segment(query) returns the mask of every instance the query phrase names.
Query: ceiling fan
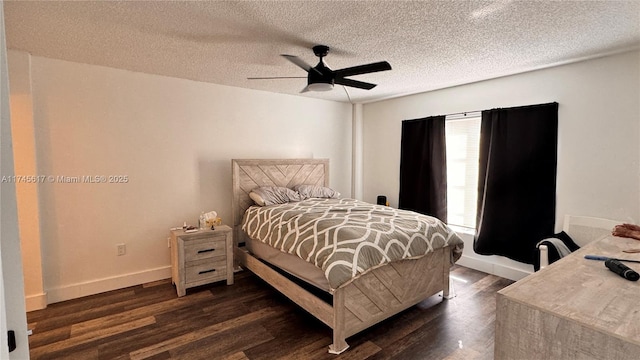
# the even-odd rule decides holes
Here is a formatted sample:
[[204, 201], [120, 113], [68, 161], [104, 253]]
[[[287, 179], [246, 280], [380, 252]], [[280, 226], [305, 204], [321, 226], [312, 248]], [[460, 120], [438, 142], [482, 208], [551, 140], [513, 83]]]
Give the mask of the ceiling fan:
[[[335, 70], [330, 69], [322, 60], [329, 53], [330, 47], [323, 45], [317, 45], [312, 48], [315, 55], [320, 58], [319, 63], [313, 68], [303, 60], [296, 56], [283, 54], [282, 56], [296, 65], [308, 72], [307, 78], [308, 84], [301, 92], [312, 91], [325, 91], [332, 90], [335, 84], [353, 87], [368, 90], [373, 88], [377, 85], [347, 78], [345, 77], [382, 71], [391, 70], [390, 64], [386, 61], [373, 63]], [[296, 77], [256, 77], [247, 79], [271, 79], [294, 78]]]

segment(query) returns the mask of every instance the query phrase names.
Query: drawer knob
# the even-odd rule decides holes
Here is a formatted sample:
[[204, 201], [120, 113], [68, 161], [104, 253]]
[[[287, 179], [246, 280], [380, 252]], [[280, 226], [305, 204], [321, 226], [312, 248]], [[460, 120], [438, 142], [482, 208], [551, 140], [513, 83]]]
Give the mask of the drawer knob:
[[212, 252], [216, 250], [214, 249], [207, 249], [203, 250], [199, 250], [198, 252], [199, 254], [202, 253]]
[[199, 272], [199, 274], [203, 274], [217, 271], [215, 269], [211, 269], [209, 270], [204, 270]]

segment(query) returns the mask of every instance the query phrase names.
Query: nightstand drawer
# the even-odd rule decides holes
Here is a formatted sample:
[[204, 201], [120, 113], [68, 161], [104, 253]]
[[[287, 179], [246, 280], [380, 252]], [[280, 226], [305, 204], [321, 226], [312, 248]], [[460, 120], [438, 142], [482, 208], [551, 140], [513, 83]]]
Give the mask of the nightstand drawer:
[[217, 279], [221, 280], [226, 278], [226, 273], [227, 261], [226, 257], [218, 259], [206, 259], [190, 262], [186, 264], [185, 273], [185, 282], [186, 284], [204, 281], [214, 281]]
[[214, 237], [210, 237], [192, 240], [185, 242], [184, 251], [185, 262], [216, 257], [225, 255], [226, 245], [225, 240], [225, 236], [216, 236]]

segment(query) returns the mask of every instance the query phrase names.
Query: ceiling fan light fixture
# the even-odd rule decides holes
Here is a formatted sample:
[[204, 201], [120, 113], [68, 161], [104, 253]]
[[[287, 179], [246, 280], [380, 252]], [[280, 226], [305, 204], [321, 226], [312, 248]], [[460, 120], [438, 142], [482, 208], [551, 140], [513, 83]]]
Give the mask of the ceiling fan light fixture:
[[307, 90], [312, 91], [329, 91], [333, 89], [334, 85], [330, 83], [312, 83], [307, 86]]

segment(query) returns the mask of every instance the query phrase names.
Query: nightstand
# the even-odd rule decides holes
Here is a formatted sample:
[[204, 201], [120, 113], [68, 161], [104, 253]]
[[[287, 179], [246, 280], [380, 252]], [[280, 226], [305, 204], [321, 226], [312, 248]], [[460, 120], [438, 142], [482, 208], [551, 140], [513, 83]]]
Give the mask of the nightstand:
[[185, 296], [187, 288], [198, 286], [226, 279], [227, 285], [233, 284], [233, 241], [231, 228], [226, 225], [217, 225], [214, 230], [206, 229], [186, 234], [183, 230], [171, 230], [171, 247], [172, 281], [176, 286], [178, 297]]

